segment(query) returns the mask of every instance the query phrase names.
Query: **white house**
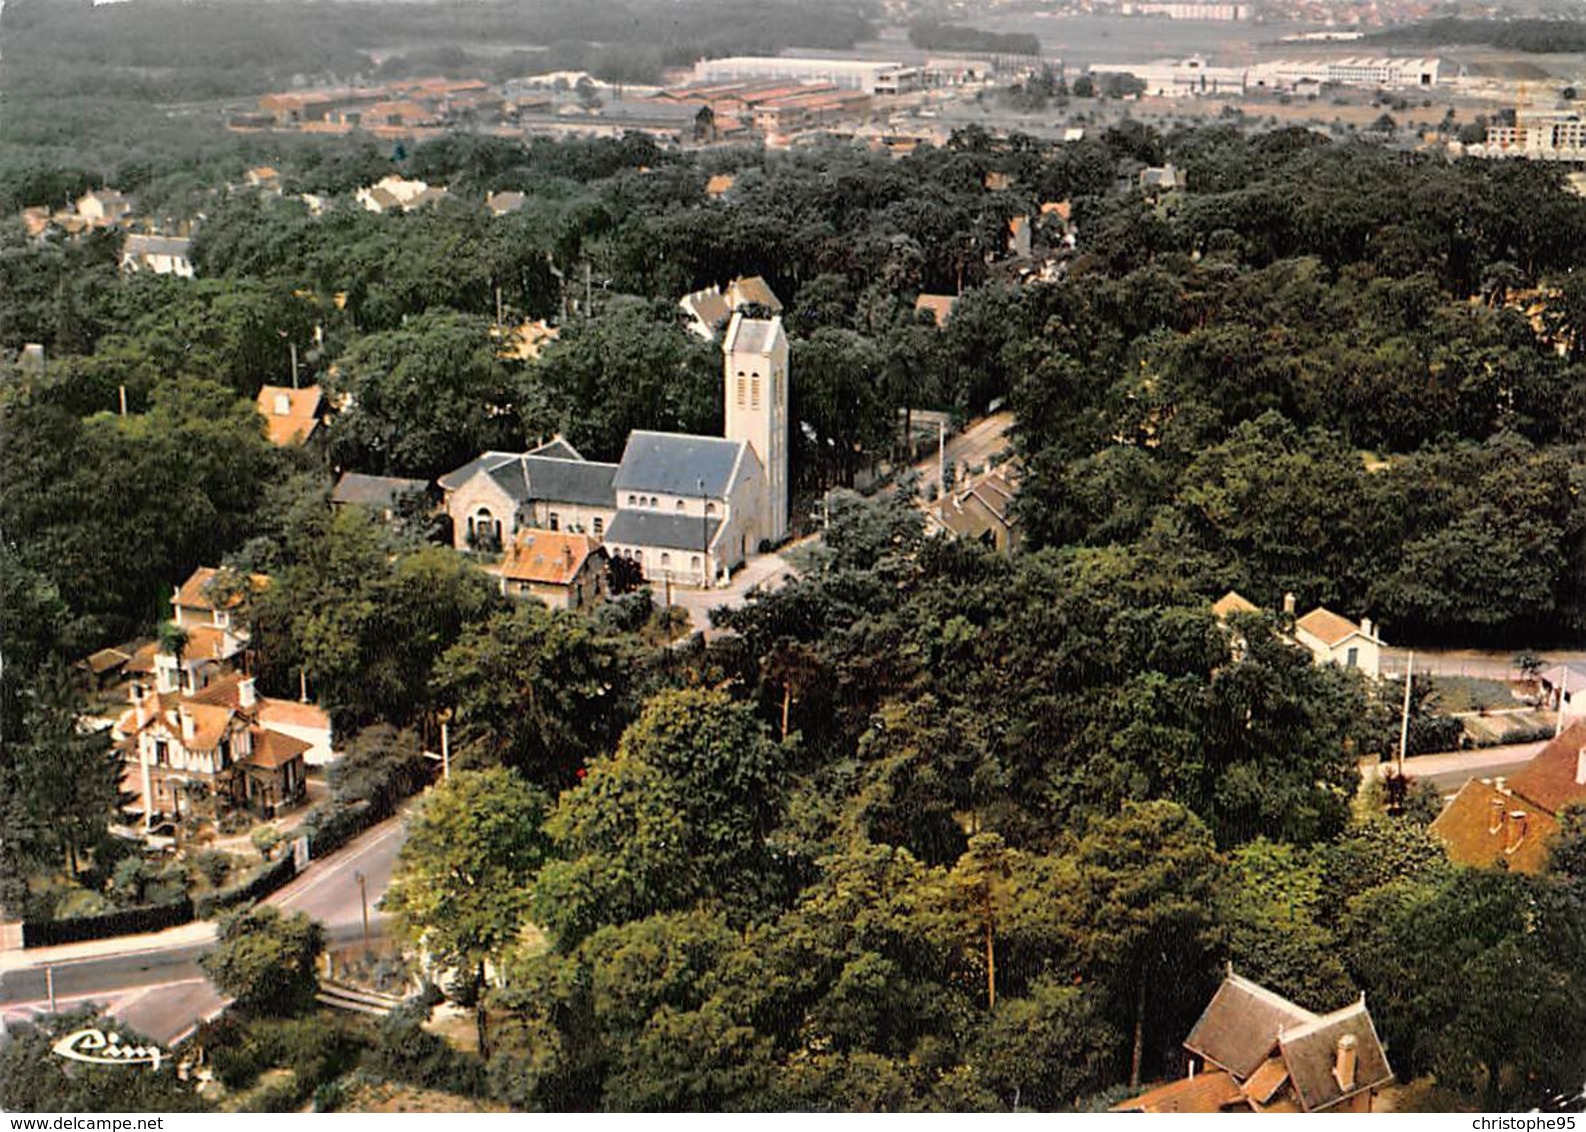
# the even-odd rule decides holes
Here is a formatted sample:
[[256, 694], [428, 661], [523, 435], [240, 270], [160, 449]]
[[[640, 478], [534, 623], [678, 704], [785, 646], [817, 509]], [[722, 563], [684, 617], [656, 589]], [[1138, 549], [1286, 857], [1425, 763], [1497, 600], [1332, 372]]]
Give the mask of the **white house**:
[[122, 271], [129, 274], [141, 272], [190, 278], [194, 273], [189, 257], [190, 240], [186, 238], [137, 234], [129, 234], [124, 242], [120, 264]]
[[687, 330], [706, 341], [716, 341], [719, 329], [734, 313], [746, 311], [751, 307], [762, 307], [773, 315], [780, 315], [783, 305], [764, 279], [759, 276], [734, 278], [725, 288], [714, 286], [689, 294], [679, 301], [679, 306], [688, 317]]
[[1358, 669], [1374, 679], [1380, 676], [1382, 650], [1387, 646], [1374, 632], [1372, 622], [1365, 618], [1358, 624], [1319, 606], [1294, 622], [1294, 638], [1311, 651], [1319, 663], [1333, 663], [1348, 668]]

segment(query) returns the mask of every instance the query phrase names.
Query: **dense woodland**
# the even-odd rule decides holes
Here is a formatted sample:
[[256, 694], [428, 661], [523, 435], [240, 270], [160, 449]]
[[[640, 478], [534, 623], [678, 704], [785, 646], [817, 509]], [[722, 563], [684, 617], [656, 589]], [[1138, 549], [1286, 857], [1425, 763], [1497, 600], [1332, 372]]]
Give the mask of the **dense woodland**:
[[[1273, 608], [1284, 592], [1379, 622], [1389, 640], [1547, 647], [1586, 634], [1586, 209], [1538, 165], [1445, 163], [1288, 131], [1248, 136], [1229, 126], [1170, 134], [1128, 124], [1070, 146], [967, 132], [899, 161], [854, 150], [662, 152], [643, 139], [561, 144], [454, 137], [397, 154], [357, 140], [220, 155], [162, 202], [202, 204], [194, 281], [120, 277], [110, 239], [28, 241], [14, 219], [0, 224], [0, 344], [44, 343], [46, 372], [4, 378], [0, 560], [7, 860], [70, 860], [83, 885], [114, 885], [92, 842], [107, 805], [100, 774], [63, 782], [44, 765], [104, 766], [75, 733], [63, 665], [91, 648], [156, 627], [173, 583], [203, 562], [272, 574], [249, 610], [262, 685], [290, 696], [301, 672], [351, 745], [337, 800], [389, 795], [412, 770], [416, 734], [450, 711], [459, 773], [426, 802], [386, 906], [449, 970], [445, 991], [477, 1006], [482, 1055], [442, 1055], [398, 1028], [335, 1056], [531, 1108], [1055, 1108], [1117, 1100], [1129, 1081], [1177, 1072], [1177, 1046], [1227, 963], [1320, 1011], [1365, 993], [1401, 1078], [1437, 1077], [1436, 1104], [1535, 1105], [1586, 1074], [1586, 905], [1577, 822], [1542, 878], [1454, 871], [1424, 831], [1427, 798], [1392, 817], [1355, 797], [1357, 759], [1393, 748], [1395, 709], [1354, 674], [1315, 666], [1260, 615], [1223, 628], [1208, 603], [1230, 587]], [[678, 295], [746, 273], [765, 274], [787, 306], [801, 508], [830, 488], [823, 539], [792, 584], [719, 615], [709, 647], [658, 650], [646, 642], [647, 598], [624, 598], [590, 618], [512, 605], [415, 517], [391, 527], [326, 506], [332, 468], [433, 478], [478, 453], [563, 431], [590, 458], [614, 458], [630, 428], [717, 430], [722, 412], [719, 356], [680, 327]], [[904, 408], [976, 414], [999, 400], [1015, 409], [1028, 549], [1012, 558], [927, 537], [906, 485], [868, 500], [846, 489], [863, 466], [896, 456]], [[268, 447], [250, 403], [261, 383], [285, 380], [289, 339], [311, 375], [355, 400], [332, 424], [329, 461]], [[1052, 282], [1017, 284], [1003, 262], [1008, 218], [1069, 198], [1079, 238]], [[344, 193], [393, 168], [452, 186], [452, 200], [405, 217], [338, 207], [316, 218], [290, 192]], [[563, 334], [536, 362], [501, 360], [489, 336], [498, 294], [509, 318], [550, 317]], [[342, 1040], [242, 1013], [257, 1029], [210, 1036], [220, 1048]], [[1139, 168], [1170, 159], [1189, 172], [1188, 192], [1154, 203], [1134, 189]], [[225, 190], [248, 157], [279, 163], [289, 196]], [[914, 314], [915, 294], [964, 291], [944, 329]], [[493, 220], [479, 199], [507, 187], [529, 195], [523, 211]], [[37, 168], [34, 176], [113, 178], [118, 168]], [[703, 192], [714, 172], [737, 175], [724, 201]], [[546, 948], [521, 947], [526, 919], [545, 929]], [[1549, 296], [1536, 326], [1523, 311], [1538, 287]]]

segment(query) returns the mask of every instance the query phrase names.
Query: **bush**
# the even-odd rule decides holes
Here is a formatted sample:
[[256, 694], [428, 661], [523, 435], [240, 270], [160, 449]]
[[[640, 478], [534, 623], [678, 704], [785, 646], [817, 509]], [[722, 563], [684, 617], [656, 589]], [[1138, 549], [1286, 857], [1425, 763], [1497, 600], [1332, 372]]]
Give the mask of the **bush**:
[[250, 841], [258, 852], [263, 860], [267, 862], [271, 859], [271, 855], [282, 840], [282, 834], [272, 826], [262, 825], [254, 830], [250, 836]]
[[237, 1043], [220, 1045], [207, 1050], [208, 1063], [216, 1078], [229, 1090], [238, 1091], [250, 1087], [267, 1066], [263, 1061], [257, 1046], [247, 1039], [245, 1035], [240, 1035]]
[[393, 1011], [381, 1024], [373, 1047], [365, 1057], [367, 1071], [389, 1081], [472, 1096], [483, 1095], [486, 1083], [484, 1064], [478, 1057], [460, 1053], [439, 1036], [422, 1029], [430, 1007], [410, 1004]]
[[199, 874], [215, 889], [221, 888], [231, 873], [236, 860], [227, 852], [212, 850], [203, 850], [195, 856], [194, 864]]

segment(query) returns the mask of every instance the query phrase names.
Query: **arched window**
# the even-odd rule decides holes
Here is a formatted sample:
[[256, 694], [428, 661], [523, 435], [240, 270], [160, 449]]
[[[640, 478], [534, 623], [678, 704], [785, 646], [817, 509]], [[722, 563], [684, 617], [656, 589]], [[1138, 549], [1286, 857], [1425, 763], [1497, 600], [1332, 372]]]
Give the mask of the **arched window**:
[[666, 552], [662, 552], [661, 557], [661, 565], [664, 567], [670, 567], [670, 555]]
[[642, 550], [634, 550], [633, 557], [634, 562], [642, 568], [644, 558]]
[[716, 504], [712, 501], [707, 501], [705, 505], [705, 514], [709, 516], [716, 514]]
[[630, 492], [627, 499], [627, 504], [631, 507], [636, 505], [636, 496]]
[[759, 374], [753, 374], [751, 381], [751, 409], [759, 409], [761, 404], [761, 384]]
[[679, 498], [676, 502], [676, 510], [680, 512], [687, 508], [683, 499]]
[[745, 403], [745, 374], [740, 370], [737, 375], [736, 390], [736, 399], [738, 408], [743, 408]]
[[692, 555], [690, 565], [692, 570], [697, 571], [700, 569], [701, 563], [701, 559], [699, 555]]

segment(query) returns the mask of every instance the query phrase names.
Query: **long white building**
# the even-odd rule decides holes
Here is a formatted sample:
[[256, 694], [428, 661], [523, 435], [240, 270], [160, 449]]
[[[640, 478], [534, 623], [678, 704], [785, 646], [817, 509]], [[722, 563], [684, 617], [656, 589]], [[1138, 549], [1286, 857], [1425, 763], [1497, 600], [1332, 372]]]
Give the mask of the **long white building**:
[[787, 80], [797, 82], [823, 82], [839, 87], [862, 90], [871, 95], [899, 94], [917, 89], [920, 84], [920, 71], [899, 62], [776, 56], [741, 56], [699, 60], [694, 67], [694, 80], [699, 83], [757, 80]]

